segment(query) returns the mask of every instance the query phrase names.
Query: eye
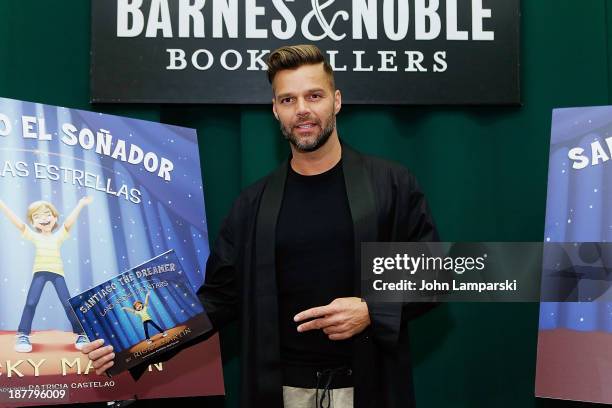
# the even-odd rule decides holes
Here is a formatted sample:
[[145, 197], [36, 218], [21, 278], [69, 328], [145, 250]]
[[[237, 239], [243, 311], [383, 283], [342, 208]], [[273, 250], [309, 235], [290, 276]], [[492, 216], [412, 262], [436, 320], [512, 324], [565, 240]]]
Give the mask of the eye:
[[292, 97], [285, 97], [280, 100], [281, 105], [282, 104], [287, 104], [292, 102], [294, 98]]
[[318, 94], [311, 94], [309, 97], [309, 99], [314, 100], [318, 100], [322, 98], [322, 95]]

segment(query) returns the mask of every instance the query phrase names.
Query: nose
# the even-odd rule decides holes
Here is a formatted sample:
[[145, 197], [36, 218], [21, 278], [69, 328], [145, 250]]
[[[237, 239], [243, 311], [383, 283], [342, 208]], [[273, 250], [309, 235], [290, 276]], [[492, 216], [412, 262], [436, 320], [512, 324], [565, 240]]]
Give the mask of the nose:
[[297, 109], [296, 114], [299, 116], [308, 116], [310, 112], [309, 106], [305, 100], [304, 98], [298, 98], [297, 103]]

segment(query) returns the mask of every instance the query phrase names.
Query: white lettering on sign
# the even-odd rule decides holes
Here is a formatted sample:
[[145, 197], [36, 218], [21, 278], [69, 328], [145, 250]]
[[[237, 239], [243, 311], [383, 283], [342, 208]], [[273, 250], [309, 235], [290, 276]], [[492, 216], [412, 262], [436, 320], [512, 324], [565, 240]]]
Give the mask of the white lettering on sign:
[[[341, 2], [334, 0], [309, 0], [310, 9], [298, 16], [291, 7], [297, 0], [274, 0], [270, 1], [256, 0], [151, 0], [149, 5], [145, 6], [143, 0], [117, 0], [117, 37], [138, 37], [143, 35], [147, 38], [161, 37], [166, 38], [221, 38], [270, 39], [289, 40], [298, 33], [310, 41], [355, 39], [387, 39], [393, 41], [407, 40], [414, 32], [414, 40], [429, 41], [445, 36], [445, 40], [466, 41], [495, 41], [495, 31], [485, 29], [485, 22], [493, 17], [493, 11], [483, 5], [483, 0], [470, 0], [469, 16], [459, 15], [458, 11], [459, 3], [469, 0], [355, 0]], [[178, 5], [173, 19], [170, 11]], [[205, 25], [206, 16], [211, 22], [210, 26]], [[443, 22], [442, 15], [447, 16]]]

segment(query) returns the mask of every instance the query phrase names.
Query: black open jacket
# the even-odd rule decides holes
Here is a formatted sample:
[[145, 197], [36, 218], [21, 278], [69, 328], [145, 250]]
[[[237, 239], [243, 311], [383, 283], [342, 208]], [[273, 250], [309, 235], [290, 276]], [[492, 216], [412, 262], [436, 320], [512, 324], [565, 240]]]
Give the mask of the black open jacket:
[[[224, 222], [207, 264], [205, 284], [197, 292], [216, 330], [235, 320], [240, 318], [242, 338], [242, 372], [241, 395], [242, 407], [263, 406], [270, 408], [282, 407], [282, 382], [279, 352], [277, 294], [275, 263], [275, 237], [276, 223], [281, 206], [288, 164], [288, 160], [275, 171], [243, 192], [236, 201]], [[354, 226], [355, 254], [355, 287], [360, 288], [360, 242], [385, 241], [438, 241], [438, 236], [425, 199], [413, 175], [404, 167], [384, 160], [363, 155], [342, 144], [342, 164], [349, 204]], [[428, 304], [368, 303], [372, 325], [354, 338], [353, 378], [355, 386], [354, 407], [405, 408], [415, 406], [412, 379], [407, 321], [432, 307]]]

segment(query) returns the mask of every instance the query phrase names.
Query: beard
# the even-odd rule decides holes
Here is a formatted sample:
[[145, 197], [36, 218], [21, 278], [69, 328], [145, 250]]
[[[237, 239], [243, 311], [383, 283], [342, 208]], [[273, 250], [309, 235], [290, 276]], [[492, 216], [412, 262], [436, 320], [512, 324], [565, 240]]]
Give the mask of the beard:
[[[297, 151], [306, 153], [315, 151], [325, 144], [335, 129], [335, 114], [332, 112], [325, 122], [324, 128], [319, 121], [316, 121], [317, 125], [322, 129], [313, 141], [301, 140], [303, 139], [293, 133], [293, 127], [289, 127], [280, 122], [280, 129], [285, 139], [291, 143]], [[307, 120], [314, 122], [313, 120]]]

